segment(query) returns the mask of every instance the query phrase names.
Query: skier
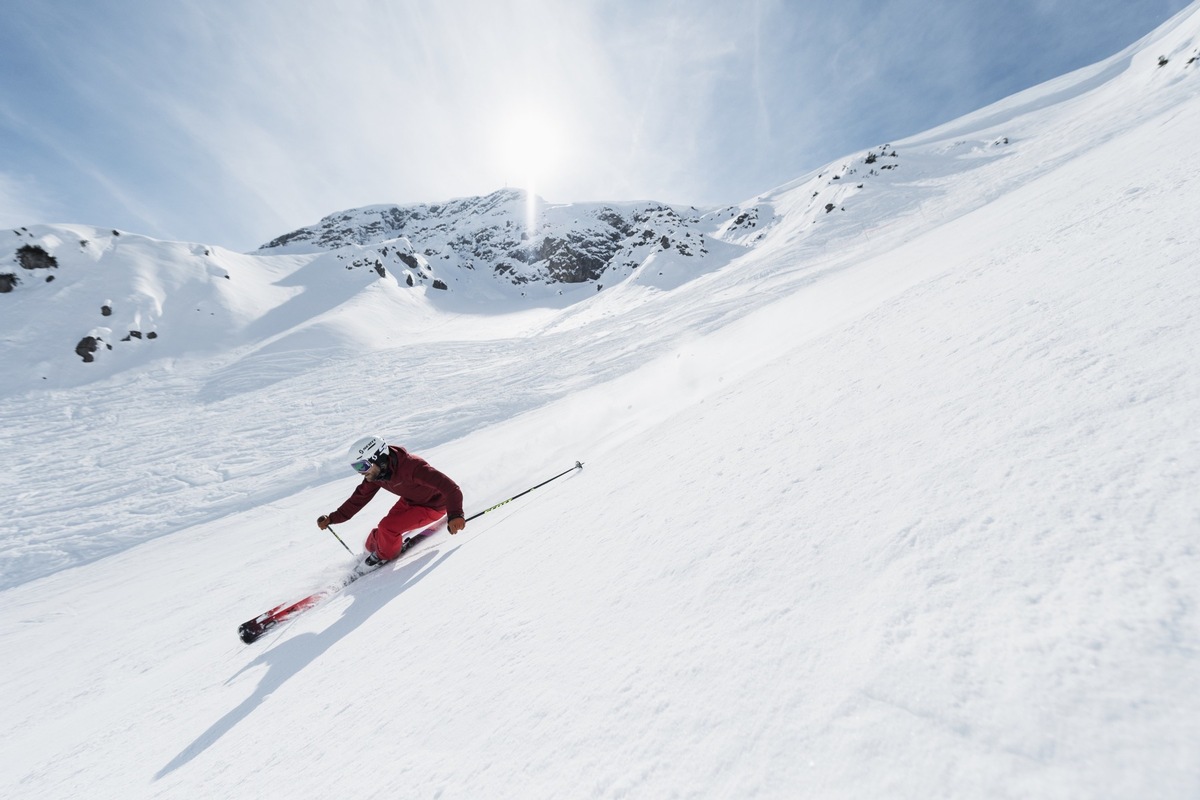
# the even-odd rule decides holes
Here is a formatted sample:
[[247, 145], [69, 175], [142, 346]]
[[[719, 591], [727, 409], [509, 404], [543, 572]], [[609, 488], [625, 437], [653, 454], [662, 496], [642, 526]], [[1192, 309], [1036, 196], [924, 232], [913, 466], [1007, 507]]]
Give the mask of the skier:
[[319, 516], [316, 523], [320, 529], [349, 520], [369, 502], [382, 487], [400, 498], [367, 537], [365, 544], [367, 553], [366, 566], [373, 566], [396, 558], [403, 550], [404, 534], [435, 522], [447, 515], [449, 532], [454, 535], [465, 527], [462, 491], [455, 482], [420, 458], [410, 454], [400, 447], [387, 445], [381, 436], [366, 436], [353, 443], [348, 454], [351, 468], [363, 475], [363, 481], [336, 511]]

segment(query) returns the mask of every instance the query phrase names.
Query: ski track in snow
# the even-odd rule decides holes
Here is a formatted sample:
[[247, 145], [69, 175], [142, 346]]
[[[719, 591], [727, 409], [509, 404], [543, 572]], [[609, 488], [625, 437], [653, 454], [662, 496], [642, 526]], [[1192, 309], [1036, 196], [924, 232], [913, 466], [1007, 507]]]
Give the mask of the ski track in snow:
[[[300, 348], [311, 332], [289, 333], [256, 350], [151, 364], [84, 387], [0, 397], [7, 462], [0, 488], [15, 511], [0, 522], [3, 568], [0, 793], [7, 797], [1131, 797], [1186, 798], [1200, 795], [1200, 411], [1200, 281], [1196, 281], [1200, 75], [1157, 69], [1157, 52], [1190, 53], [1200, 41], [1200, 4], [1125, 54], [897, 146], [901, 165], [880, 193], [847, 191], [847, 208], [812, 229], [813, 177], [771, 195], [778, 221], [752, 253], [664, 292], [629, 280], [575, 305], [498, 319], [447, 312], [427, 334], [360, 347]], [[350, 493], [340, 448], [369, 428], [399, 439], [462, 482], [472, 511], [584, 460], [585, 469], [430, 542], [247, 648], [233, 636], [238, 621], [336, 580], [352, 559], [312, 522]], [[338, 531], [353, 548], [386, 506], [379, 501]], [[66, 473], [47, 472], [66, 440], [80, 463]]]

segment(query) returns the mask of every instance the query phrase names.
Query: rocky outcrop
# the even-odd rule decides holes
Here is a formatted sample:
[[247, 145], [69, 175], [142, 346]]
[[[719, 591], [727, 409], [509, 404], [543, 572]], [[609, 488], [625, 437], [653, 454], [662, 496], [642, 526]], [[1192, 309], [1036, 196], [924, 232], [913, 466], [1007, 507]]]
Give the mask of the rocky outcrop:
[[[702, 213], [695, 209], [685, 210], [659, 203], [550, 205], [521, 191], [506, 189], [482, 197], [466, 198], [442, 204], [405, 206], [374, 206], [331, 214], [315, 225], [290, 232], [263, 245], [259, 252], [278, 250], [334, 250], [375, 245], [403, 238], [415, 251], [398, 255], [404, 264], [397, 277], [410, 287], [438, 275], [443, 288], [449, 271], [455, 268], [488, 274], [516, 286], [529, 283], [574, 284], [598, 281], [611, 268], [632, 269], [654, 250], [672, 250], [686, 257], [703, 257], [709, 252], [699, 227]], [[748, 218], [740, 222], [752, 226], [754, 221]]]

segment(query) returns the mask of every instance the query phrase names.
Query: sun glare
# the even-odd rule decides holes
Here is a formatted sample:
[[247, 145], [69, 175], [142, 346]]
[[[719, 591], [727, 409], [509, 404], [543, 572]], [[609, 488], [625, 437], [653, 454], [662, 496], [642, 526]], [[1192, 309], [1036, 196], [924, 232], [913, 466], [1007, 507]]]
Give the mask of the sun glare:
[[514, 114], [498, 128], [498, 156], [507, 184], [532, 191], [534, 186], [546, 183], [558, 167], [563, 153], [563, 138], [560, 126], [549, 114], [526, 110]]
[[536, 226], [536, 197], [539, 187], [551, 183], [555, 172], [560, 166], [564, 154], [565, 138], [560, 124], [550, 114], [526, 108], [515, 112], [503, 123], [497, 127], [496, 152], [498, 164], [504, 175], [505, 185], [520, 188], [526, 192], [525, 225], [527, 231], [532, 235]]

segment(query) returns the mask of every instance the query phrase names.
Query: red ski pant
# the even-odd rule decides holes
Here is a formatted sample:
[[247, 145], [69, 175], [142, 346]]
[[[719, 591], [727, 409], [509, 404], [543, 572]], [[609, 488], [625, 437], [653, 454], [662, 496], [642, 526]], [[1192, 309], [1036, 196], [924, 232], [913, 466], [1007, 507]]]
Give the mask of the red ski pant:
[[386, 560], [396, 559], [402, 549], [404, 534], [431, 524], [446, 515], [443, 510], [409, 504], [401, 498], [369, 534], [365, 543], [365, 549]]

